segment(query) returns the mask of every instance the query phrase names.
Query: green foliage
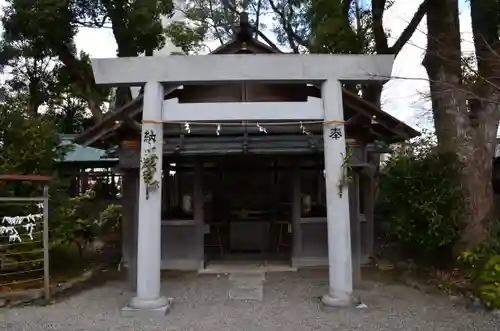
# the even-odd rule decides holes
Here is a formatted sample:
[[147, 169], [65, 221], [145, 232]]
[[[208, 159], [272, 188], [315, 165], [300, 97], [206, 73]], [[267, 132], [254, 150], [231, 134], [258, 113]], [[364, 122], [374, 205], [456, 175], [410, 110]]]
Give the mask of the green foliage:
[[180, 48], [184, 54], [188, 54], [192, 53], [196, 54], [202, 52], [204, 49], [204, 41], [206, 33], [206, 26], [200, 22], [197, 26], [189, 22], [174, 22], [165, 28], [165, 32], [169, 37], [173, 44]]
[[[238, 24], [239, 12], [243, 10], [243, 0], [188, 0], [183, 2], [179, 9], [187, 20], [171, 23], [165, 28], [166, 34], [177, 47], [181, 48], [184, 54], [196, 54], [211, 50], [206, 45], [207, 42], [217, 41], [221, 44], [230, 41], [234, 34], [234, 27]], [[247, 11], [251, 17], [255, 17], [254, 23], [264, 12], [266, 1], [249, 0]], [[260, 28], [264, 28], [264, 25], [259, 24]]]
[[122, 215], [120, 205], [109, 204], [105, 201], [100, 201], [93, 190], [88, 191], [75, 197], [67, 199], [60, 204], [52, 216], [51, 223], [51, 245], [76, 245], [81, 255], [86, 246], [99, 236], [103, 236], [116, 231], [119, 227]]
[[99, 228], [103, 231], [107, 232], [116, 230], [120, 225], [122, 217], [122, 205], [110, 204], [100, 213], [98, 223]]
[[346, 150], [346, 154], [343, 157], [342, 169], [341, 170], [342, 176], [338, 184], [338, 193], [339, 197], [342, 197], [343, 193], [343, 189], [349, 185], [352, 181], [352, 166], [350, 165], [350, 161], [352, 156], [353, 150], [352, 148], [348, 146]]
[[41, 49], [59, 56], [73, 43], [78, 27], [112, 27], [118, 46], [120, 56], [135, 55], [161, 47], [165, 41], [162, 32], [161, 17], [171, 15], [173, 8], [172, 0], [137, 0], [133, 1], [117, 0], [49, 0], [28, 1], [22, 0], [8, 0], [3, 21], [6, 36], [8, 40], [31, 40]]
[[[80, 251], [97, 236], [106, 231], [115, 229], [120, 218], [120, 207], [112, 205], [100, 207], [93, 191], [73, 198], [68, 198], [64, 180], [59, 179], [55, 175], [57, 168], [56, 160], [63, 158], [67, 148], [60, 145], [59, 135], [54, 122], [51, 117], [41, 116], [36, 117], [28, 116], [24, 113], [22, 104], [12, 101], [0, 105], [0, 170], [0, 174], [34, 174], [51, 176], [54, 178], [50, 183], [49, 223], [51, 246], [64, 246], [76, 244]], [[41, 186], [31, 182], [0, 182], [0, 196], [39, 196], [41, 192]], [[7, 215], [12, 216], [34, 214], [38, 212], [33, 204], [26, 204], [8, 205], [0, 202], [0, 216]], [[9, 245], [9, 252], [17, 252], [16, 259], [20, 260], [33, 259], [33, 256], [24, 256], [23, 252], [32, 251], [38, 244]], [[34, 241], [41, 241], [41, 231], [36, 231]]]
[[91, 190], [84, 194], [72, 199], [66, 200], [64, 204], [59, 205], [51, 222], [53, 227], [50, 246], [51, 268], [58, 270], [68, 271], [71, 267], [81, 268], [84, 261], [84, 253], [87, 245], [97, 238], [106, 239], [107, 235], [119, 233], [122, 215], [120, 205], [111, 204], [106, 207], [98, 202]]
[[24, 114], [22, 104], [15, 103], [5, 103], [0, 105], [0, 156], [0, 174], [27, 174], [52, 175], [56, 168], [55, 160], [63, 157], [65, 150], [59, 146], [60, 140], [54, 123], [45, 117], [29, 117]]
[[465, 251], [459, 256], [459, 260], [471, 271], [472, 281], [475, 286], [475, 293], [489, 309], [500, 309], [500, 254], [492, 252], [488, 245], [482, 245], [472, 250]]
[[372, 29], [371, 30], [372, 22], [370, 8], [363, 8], [355, 3], [358, 1], [345, 1], [313, 0], [308, 11], [311, 35], [310, 51], [314, 53], [373, 53], [374, 51], [372, 44], [373, 40]]
[[469, 270], [472, 277], [472, 282], [474, 286], [475, 293], [484, 303], [490, 309], [500, 309], [500, 222], [495, 222], [492, 228], [490, 239], [472, 249], [462, 252], [458, 258], [461, 263]]
[[482, 270], [479, 277], [481, 284], [478, 290], [479, 297], [481, 298], [487, 307], [492, 309], [496, 308], [500, 308], [500, 255], [492, 255], [488, 260], [486, 264]]
[[[56, 170], [56, 159], [63, 157], [64, 149], [59, 147], [59, 138], [53, 122], [46, 118], [27, 116], [23, 111], [23, 103], [11, 100], [11, 102], [0, 104], [0, 174], [45, 175], [52, 176]], [[25, 253], [40, 249], [40, 242], [42, 238], [42, 233], [38, 227], [33, 234], [33, 240], [28, 239], [27, 235], [22, 235], [23, 245], [11, 245], [4, 247], [5, 253], [15, 253], [6, 261], [13, 267], [17, 261], [39, 260], [35, 263], [41, 263], [42, 253]], [[10, 182], [0, 181], [0, 196], [40, 196], [42, 191], [41, 185], [33, 182]], [[36, 214], [40, 212], [33, 203], [11, 204], [0, 202], [0, 216], [14, 216]], [[36, 266], [24, 263], [19, 267], [26, 268], [31, 268]], [[55, 187], [58, 183], [52, 181], [51, 186]], [[4, 253], [0, 250], [0, 257]]]
[[96, 237], [97, 231], [96, 220], [99, 214], [99, 209], [95, 208], [93, 199], [95, 194], [91, 191], [88, 191], [83, 194], [77, 196], [66, 200], [59, 206], [51, 216], [51, 220], [50, 224], [51, 228], [51, 245], [58, 245], [62, 244], [69, 245], [75, 244], [78, 248], [81, 255], [84, 247]]
[[[3, 30], [3, 50], [0, 55], [0, 65], [13, 67], [13, 60], [17, 61], [13, 69], [24, 68], [17, 65], [21, 55], [24, 62], [36, 63], [37, 68], [47, 68], [40, 61], [50, 62], [49, 70], [42, 70], [34, 75], [33, 70], [29, 71], [29, 79], [20, 80], [24, 84], [30, 86], [27, 97], [39, 104], [58, 98], [54, 95], [62, 97], [62, 107], [74, 99], [68, 97], [68, 92], [74, 98], [85, 100], [88, 108], [97, 119], [101, 119], [110, 90], [96, 85], [93, 78], [88, 56], [84, 54], [78, 54], [74, 42], [79, 27], [111, 28], [117, 44], [117, 56], [152, 55], [153, 51], [162, 47], [165, 43], [165, 35], [162, 24], [162, 18], [171, 16], [173, 8], [173, 0], [39, 0], [35, 1], [17, 0], [8, 0], [2, 18]], [[76, 108], [68, 107], [74, 113]], [[37, 85], [44, 88], [37, 90]]]
[[443, 258], [442, 254], [451, 252], [451, 248], [460, 237], [464, 219], [464, 195], [460, 183], [460, 164], [454, 155], [441, 154], [434, 151], [432, 140], [427, 136], [408, 145], [402, 147], [391, 156], [385, 165], [380, 183], [379, 207], [383, 214], [384, 219], [388, 221], [389, 231], [415, 258], [438, 260]]

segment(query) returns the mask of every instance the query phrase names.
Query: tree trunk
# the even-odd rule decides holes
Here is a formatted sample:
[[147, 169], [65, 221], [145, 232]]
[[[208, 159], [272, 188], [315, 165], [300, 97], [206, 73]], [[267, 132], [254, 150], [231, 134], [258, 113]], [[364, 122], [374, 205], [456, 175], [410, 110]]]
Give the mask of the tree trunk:
[[99, 123], [102, 119], [103, 115], [101, 107], [102, 103], [102, 97], [99, 92], [96, 85], [91, 71], [87, 71], [79, 60], [74, 56], [69, 48], [63, 48], [59, 50], [58, 56], [60, 61], [64, 64], [75, 83], [81, 91], [82, 95], [86, 100], [93, 117], [94, 122]]
[[494, 207], [491, 181], [492, 173], [494, 146], [498, 119], [491, 115], [496, 111], [496, 105], [492, 103], [483, 103], [473, 102], [469, 108], [466, 100], [477, 99], [472, 97], [471, 89], [463, 83], [462, 76], [458, 0], [430, 0], [427, 13], [428, 35], [428, 43], [427, 52], [423, 62], [429, 76], [433, 115], [436, 135], [438, 139], [438, 147], [441, 152], [450, 152], [457, 155], [463, 166], [461, 179], [467, 201], [466, 208], [466, 223], [461, 243], [458, 247], [462, 249], [476, 246], [488, 237], [490, 222]]
[[373, 82], [363, 88], [362, 92], [363, 98], [378, 107], [381, 107], [381, 96], [384, 84], [384, 83], [377, 82]]
[[468, 220], [463, 235], [463, 246], [468, 247], [474, 247], [487, 239], [489, 235], [491, 222], [495, 216], [495, 209], [492, 182], [494, 149], [495, 150], [496, 133], [498, 125], [498, 120], [486, 115], [488, 108], [493, 109], [498, 112], [497, 106], [491, 103], [483, 108], [483, 118], [477, 119], [480, 123], [471, 129], [471, 140], [468, 144], [469, 156], [464, 163], [464, 177], [469, 209]]
[[458, 16], [458, 0], [430, 0], [427, 15], [428, 32], [427, 37], [427, 52], [422, 63], [429, 75], [432, 106], [435, 128], [440, 151], [457, 153], [460, 143], [462, 122], [467, 120], [466, 98], [461, 87], [462, 77], [460, 35]]
[[476, 81], [472, 89], [473, 97], [475, 101], [472, 105], [470, 112], [473, 117], [474, 139], [471, 141], [475, 142], [471, 171], [475, 171], [470, 178], [472, 182], [469, 186], [473, 188], [475, 194], [471, 200], [473, 216], [473, 222], [468, 223], [464, 238], [466, 242], [479, 243], [483, 240], [490, 230], [491, 222], [496, 216], [492, 184], [493, 160], [495, 155], [496, 139], [500, 117], [500, 91], [499, 87], [500, 79], [500, 46], [498, 26], [499, 21], [498, 14], [500, 10], [500, 3], [496, 0], [471, 0], [471, 16], [475, 50], [478, 67]]

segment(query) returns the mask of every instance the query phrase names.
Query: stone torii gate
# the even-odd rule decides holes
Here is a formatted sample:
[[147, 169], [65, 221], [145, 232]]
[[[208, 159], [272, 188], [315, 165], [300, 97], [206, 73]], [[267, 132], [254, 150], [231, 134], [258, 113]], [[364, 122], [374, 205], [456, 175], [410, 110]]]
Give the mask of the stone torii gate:
[[[325, 306], [339, 307], [350, 305], [353, 288], [349, 207], [347, 187], [339, 195], [339, 184], [343, 179], [343, 165], [346, 146], [343, 118], [343, 106], [341, 81], [365, 82], [374, 80], [387, 81], [391, 74], [394, 57], [390, 55], [331, 55], [259, 54], [253, 55], [233, 54], [212, 56], [202, 55], [194, 56], [140, 57], [127, 58], [93, 59], [92, 66], [96, 83], [112, 86], [124, 85], [135, 86], [145, 86], [144, 91], [141, 160], [151, 154], [157, 159], [152, 180], [146, 183], [141, 169], [140, 179], [137, 258], [137, 294], [130, 302], [129, 310], [168, 310], [168, 301], [160, 293], [161, 233], [161, 181], [163, 150], [163, 123], [189, 121], [255, 121], [290, 120], [294, 121], [323, 120], [323, 125], [326, 183], [329, 277], [329, 291], [321, 299]], [[321, 85], [322, 104], [318, 106], [297, 102], [263, 102], [200, 104], [177, 104], [171, 109], [163, 109], [165, 89], [170, 89], [183, 84], [211, 84], [223, 82], [299, 83]], [[153, 181], [156, 187], [147, 191]]]

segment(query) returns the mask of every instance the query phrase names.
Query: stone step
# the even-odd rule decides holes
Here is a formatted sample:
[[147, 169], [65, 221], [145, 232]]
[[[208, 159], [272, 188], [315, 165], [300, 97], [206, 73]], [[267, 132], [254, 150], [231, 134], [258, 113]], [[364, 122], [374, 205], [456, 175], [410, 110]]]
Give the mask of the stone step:
[[235, 279], [230, 279], [229, 282], [231, 285], [238, 286], [247, 286], [245, 287], [252, 286], [262, 286], [265, 281], [263, 279], [247, 278], [239, 278]]
[[233, 288], [229, 290], [229, 298], [233, 300], [241, 300], [258, 301], [262, 301], [263, 297], [263, 287], [257, 287], [253, 288]]
[[229, 289], [228, 294], [230, 299], [237, 300], [243, 300], [262, 301], [263, 297], [263, 290], [265, 278], [265, 273], [248, 273], [238, 272], [229, 274]]
[[263, 283], [259, 283], [253, 282], [255, 283], [249, 282], [231, 282], [229, 288], [231, 289], [235, 288], [242, 289], [246, 289], [259, 288], [263, 287]]
[[229, 280], [232, 281], [241, 281], [239, 280], [248, 281], [256, 281], [263, 282], [266, 280], [266, 276], [264, 272], [256, 273], [234, 272], [236, 273], [230, 273], [229, 276]]

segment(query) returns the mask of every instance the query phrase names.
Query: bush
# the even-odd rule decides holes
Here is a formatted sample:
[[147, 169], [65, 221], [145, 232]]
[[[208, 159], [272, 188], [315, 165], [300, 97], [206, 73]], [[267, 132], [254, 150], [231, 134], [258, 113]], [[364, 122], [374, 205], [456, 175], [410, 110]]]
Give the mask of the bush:
[[500, 224], [497, 222], [493, 224], [491, 236], [489, 240], [471, 250], [465, 251], [459, 256], [459, 260], [468, 268], [471, 274], [476, 296], [480, 298], [487, 307], [491, 309], [500, 309]]
[[89, 190], [82, 194], [68, 199], [59, 205], [53, 216], [51, 223], [51, 230], [53, 234], [51, 241], [51, 245], [76, 245], [81, 256], [88, 244], [98, 237], [103, 237], [117, 232], [120, 224], [121, 216], [121, 206], [112, 204], [105, 202], [100, 204], [95, 195], [95, 191]]
[[100, 230], [100, 233], [105, 234], [113, 233], [119, 231], [121, 223], [122, 215], [122, 205], [110, 204], [100, 213], [98, 221], [98, 226]]
[[435, 153], [432, 142], [429, 137], [424, 137], [396, 151], [389, 159], [385, 165], [380, 181], [379, 208], [388, 224], [389, 235], [397, 240], [412, 258], [424, 260], [431, 263], [442, 262], [444, 255], [450, 255], [452, 247], [460, 237], [464, 219], [463, 216], [465, 199], [460, 183], [460, 164], [454, 155]]
[[[48, 116], [28, 117], [20, 104], [0, 104], [0, 174], [25, 174], [48, 175], [54, 179], [50, 182], [49, 220], [50, 250], [52, 267], [68, 268], [72, 265], [81, 264], [84, 248], [98, 236], [106, 236], [111, 230], [116, 232], [121, 216], [120, 206], [108, 205], [107, 200], [102, 203], [95, 196], [95, 192], [90, 192], [73, 198], [69, 198], [66, 180], [56, 176], [58, 168], [56, 160], [60, 160], [68, 150], [68, 146], [61, 146], [56, 125]], [[8, 238], [4, 236], [0, 239], [0, 269], [6, 265], [13, 268], [27, 267], [32, 268], [29, 264], [20, 261], [41, 260], [36, 263], [42, 264], [43, 253], [33, 254], [34, 249], [40, 249], [42, 231], [35, 231], [33, 243], [25, 241], [22, 245], [8, 245]], [[0, 181], [0, 196], [40, 196], [42, 184], [29, 182], [12, 182]], [[0, 203], [0, 218], [5, 215], [23, 215], [34, 214], [40, 212], [34, 203], [13, 204], [9, 203]], [[106, 192], [106, 187], [102, 186], [100, 192]]]
[[488, 259], [488, 261], [482, 270], [479, 275], [480, 285], [478, 289], [478, 294], [479, 296], [488, 308], [500, 308], [500, 255], [494, 255]]
[[[51, 120], [44, 117], [29, 117], [23, 111], [23, 105], [16, 103], [1, 103], [0, 108], [0, 174], [41, 175], [53, 176], [56, 171], [56, 160], [64, 155], [65, 149], [59, 147], [59, 137], [55, 125]], [[38, 268], [42, 263], [43, 253], [32, 253], [36, 250], [39, 250], [42, 237], [41, 227], [33, 232], [33, 240], [26, 240], [20, 245], [10, 245], [7, 236], [0, 237], [0, 265], [2, 260], [10, 265], [14, 265], [18, 262], [18, 266], [24, 268]], [[0, 181], [0, 196], [15, 196], [19, 197], [32, 196], [41, 196], [43, 184], [32, 182], [10, 181]], [[0, 202], [0, 222], [2, 217], [7, 215], [12, 216], [35, 214], [40, 212], [33, 202], [14, 203]], [[50, 184], [51, 188], [58, 184], [53, 181]], [[38, 261], [31, 263], [25, 263], [28, 261]]]

